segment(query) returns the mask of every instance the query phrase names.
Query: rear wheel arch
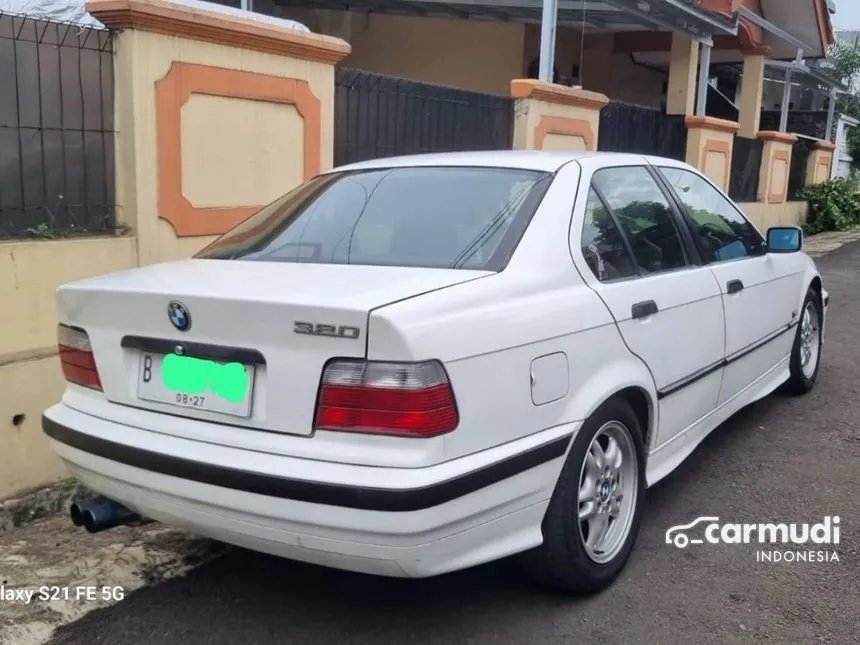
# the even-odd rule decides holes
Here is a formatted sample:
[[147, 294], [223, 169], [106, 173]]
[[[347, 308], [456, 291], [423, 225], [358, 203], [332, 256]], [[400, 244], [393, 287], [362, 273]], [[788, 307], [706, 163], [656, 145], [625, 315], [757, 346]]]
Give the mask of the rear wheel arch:
[[641, 437], [646, 461], [650, 450], [650, 442], [657, 424], [658, 411], [655, 397], [644, 387], [640, 385], [626, 385], [601, 398], [583, 417], [583, 422], [591, 417], [601, 408], [612, 400], [622, 400], [631, 407], [640, 425], [643, 436]]
[[635, 386], [631, 386], [618, 391], [609, 398], [617, 397], [623, 399], [631, 406], [639, 421], [644, 434], [642, 437], [646, 452], [649, 446], [653, 431], [654, 421], [656, 417], [655, 410], [655, 404], [647, 391], [640, 387]]
[[640, 421], [647, 417], [648, 425], [643, 424], [643, 429], [649, 432], [658, 420], [657, 395], [652, 375], [643, 361], [624, 346], [618, 346], [614, 352], [599, 353], [605, 358], [603, 363], [589, 370], [573, 370], [571, 375], [572, 381], [564, 415], [569, 420], [586, 420], [609, 400], [616, 397], [629, 401], [634, 408]]

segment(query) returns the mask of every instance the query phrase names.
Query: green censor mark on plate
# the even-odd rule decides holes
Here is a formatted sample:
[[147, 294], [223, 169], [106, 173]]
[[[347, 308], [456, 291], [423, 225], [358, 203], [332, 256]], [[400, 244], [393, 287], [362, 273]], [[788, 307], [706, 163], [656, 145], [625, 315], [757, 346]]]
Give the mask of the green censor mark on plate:
[[164, 357], [161, 370], [163, 386], [172, 391], [191, 394], [202, 394], [208, 386], [214, 394], [230, 402], [239, 403], [244, 400], [248, 383], [248, 376], [243, 365], [235, 362], [222, 364], [209, 360], [170, 354]]

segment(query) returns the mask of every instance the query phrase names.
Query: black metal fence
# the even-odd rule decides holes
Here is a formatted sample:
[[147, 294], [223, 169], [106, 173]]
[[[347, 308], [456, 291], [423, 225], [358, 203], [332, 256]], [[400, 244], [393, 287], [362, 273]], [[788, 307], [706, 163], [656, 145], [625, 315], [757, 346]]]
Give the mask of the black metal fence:
[[598, 150], [603, 151], [636, 153], [660, 156], [684, 161], [686, 157], [687, 130], [683, 116], [666, 115], [661, 109], [642, 106], [615, 101], [612, 101], [601, 110], [598, 143]]
[[[828, 111], [814, 111], [792, 110], [788, 112], [787, 127], [788, 132], [815, 138], [832, 140], [834, 138], [836, 121], [834, 119], [834, 129], [828, 136], [827, 127]], [[764, 110], [761, 114], [760, 130], [778, 131], [781, 117], [780, 111]]]
[[798, 140], [793, 146], [788, 182], [788, 200], [793, 201], [803, 201], [800, 194], [805, 185], [807, 166], [812, 151], [812, 147], [815, 141], [804, 138], [798, 138]]
[[0, 14], [0, 238], [51, 238], [77, 234], [106, 232], [115, 228], [113, 83], [113, 59], [110, 32], [103, 29], [39, 20], [16, 15]]
[[736, 202], [756, 202], [760, 176], [764, 144], [763, 140], [740, 137], [736, 137], [734, 141], [729, 192], [729, 196]]
[[511, 149], [513, 133], [513, 102], [512, 98], [435, 85], [345, 68], [337, 68], [335, 72], [336, 89], [334, 159], [336, 165], [395, 155], [450, 151]]

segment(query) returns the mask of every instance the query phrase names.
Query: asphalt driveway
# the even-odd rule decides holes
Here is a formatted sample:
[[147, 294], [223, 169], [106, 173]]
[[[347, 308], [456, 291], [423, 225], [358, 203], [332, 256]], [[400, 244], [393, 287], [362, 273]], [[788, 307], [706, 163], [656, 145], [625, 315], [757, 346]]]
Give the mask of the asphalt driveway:
[[[714, 433], [678, 471], [649, 491], [645, 518], [637, 547], [621, 579], [601, 596], [579, 599], [549, 594], [524, 582], [503, 562], [435, 579], [419, 581], [381, 579], [323, 569], [235, 549], [184, 577], [135, 592], [120, 604], [93, 612], [58, 631], [52, 644], [225, 644], [314, 643], [428, 644], [625, 643], [857, 643], [860, 618], [860, 380], [860, 244], [853, 243], [819, 260], [831, 301], [822, 372], [816, 391], [797, 400], [777, 394], [742, 412]], [[826, 514], [840, 516], [839, 562], [757, 562], [755, 545], [699, 545], [680, 550], [663, 542], [666, 529], [710, 514], [729, 522], [821, 522]]]

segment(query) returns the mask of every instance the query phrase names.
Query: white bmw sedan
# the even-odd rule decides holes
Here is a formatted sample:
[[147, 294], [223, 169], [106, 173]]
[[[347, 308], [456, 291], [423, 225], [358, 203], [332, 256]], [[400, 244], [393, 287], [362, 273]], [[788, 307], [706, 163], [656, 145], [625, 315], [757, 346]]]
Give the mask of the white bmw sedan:
[[189, 260], [149, 266], [63, 285], [58, 292], [60, 358], [68, 385], [62, 401], [44, 412], [43, 429], [72, 474], [100, 495], [72, 507], [73, 521], [94, 531], [146, 517], [237, 545], [303, 561], [386, 576], [428, 577], [515, 555], [526, 571], [555, 588], [592, 593], [609, 585], [625, 564], [639, 531], [645, 489], [673, 471], [708, 434], [739, 409], [782, 387], [799, 395], [811, 390], [818, 375], [828, 297], [814, 263], [802, 251], [801, 229], [779, 226], [762, 235], [730, 200], [697, 170], [678, 161], [634, 155], [591, 153], [486, 152], [382, 159], [327, 171], [270, 204]]

